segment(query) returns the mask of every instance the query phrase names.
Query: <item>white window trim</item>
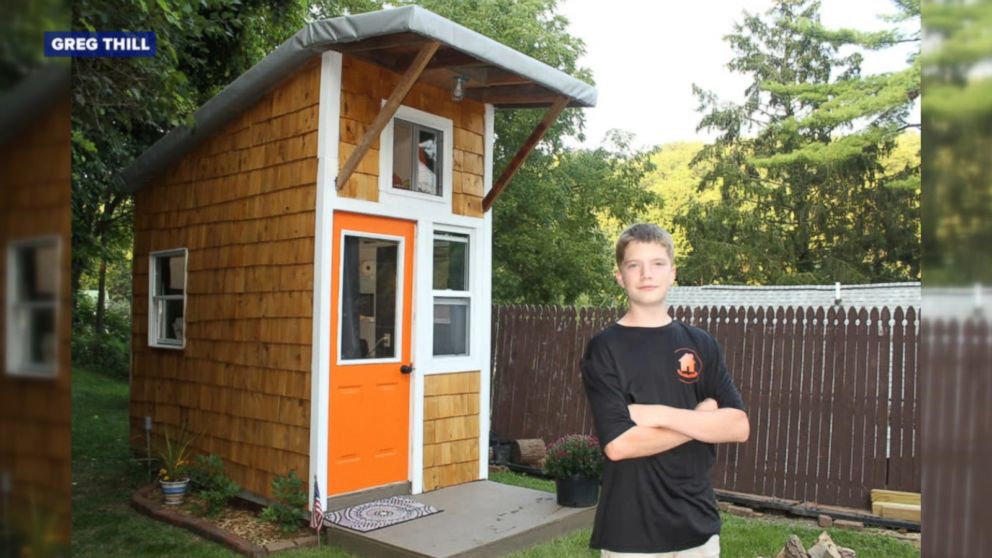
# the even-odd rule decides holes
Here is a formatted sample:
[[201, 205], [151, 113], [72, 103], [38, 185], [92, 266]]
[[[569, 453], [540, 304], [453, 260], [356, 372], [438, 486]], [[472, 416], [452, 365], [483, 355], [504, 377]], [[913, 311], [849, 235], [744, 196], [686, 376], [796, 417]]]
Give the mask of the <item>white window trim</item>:
[[[473, 357], [473, 341], [475, 336], [472, 331], [474, 299], [473, 295], [474, 277], [473, 268], [475, 255], [473, 251], [473, 238], [470, 232], [466, 231], [457, 232], [440, 227], [435, 227], [431, 241], [432, 253], [434, 248], [434, 241], [447, 235], [457, 235], [465, 237], [467, 256], [466, 267], [467, 279], [466, 290], [438, 289], [433, 289], [433, 266], [432, 270], [432, 294], [431, 355], [433, 359], [438, 360], [467, 359]], [[433, 354], [433, 333], [434, 329], [433, 312], [436, 308], [439, 299], [452, 299], [467, 300], [468, 304], [467, 343], [467, 354], [437, 355]], [[459, 241], [449, 237], [450, 240]]]
[[[18, 284], [17, 254], [21, 249], [35, 247], [54, 246], [56, 257], [56, 274], [62, 274], [62, 239], [56, 235], [46, 235], [9, 242], [7, 246], [7, 276], [5, 324], [6, 336], [6, 357], [5, 370], [7, 375], [17, 377], [45, 379], [54, 379], [57, 375], [60, 356], [60, 321], [61, 279], [57, 275], [52, 303], [18, 303], [17, 283]], [[23, 340], [18, 340], [13, 325], [17, 309], [24, 306], [35, 307], [53, 306], [54, 312], [55, 359], [51, 366], [24, 364], [22, 360]]]
[[[435, 222], [430, 237], [431, 252], [424, 257], [430, 258], [433, 253], [434, 240], [438, 234], [450, 233], [468, 236], [468, 283], [466, 291], [443, 290], [433, 290], [433, 265], [429, 266], [430, 272], [430, 314], [429, 327], [427, 331], [429, 340], [425, 348], [426, 357], [429, 361], [425, 368], [427, 375], [457, 372], [463, 372], [467, 370], [480, 370], [486, 352], [481, 345], [482, 337], [475, 328], [480, 322], [481, 314], [478, 301], [481, 299], [478, 260], [480, 230], [476, 228], [464, 228]], [[468, 299], [469, 303], [468, 330], [469, 328], [468, 355], [433, 355], [433, 311], [436, 298], [457, 298]]]
[[[402, 345], [405, 333], [403, 315], [404, 291], [403, 274], [405, 270], [405, 237], [368, 232], [360, 230], [342, 229], [340, 236], [340, 243], [338, 247], [340, 257], [337, 272], [338, 282], [337, 311], [337, 352], [334, 363], [338, 366], [354, 366], [385, 363], [397, 363], [402, 361]], [[396, 348], [396, 356], [392, 358], [344, 360], [342, 356], [341, 334], [343, 330], [343, 283], [345, 238], [349, 236], [379, 239], [398, 242], [397, 269], [397, 298], [396, 331], [393, 343]]]
[[[149, 252], [149, 260], [148, 315], [148, 347], [177, 350], [185, 349], [188, 338], [187, 318], [188, 302], [188, 263], [189, 255], [187, 247], [165, 250]], [[155, 312], [155, 289], [156, 271], [155, 262], [157, 258], [170, 257], [170, 256], [183, 255], [183, 283], [184, 287], [182, 296], [183, 304], [183, 333], [181, 343], [163, 343], [158, 340], [157, 322]], [[170, 295], [174, 300], [179, 295]]]
[[[380, 199], [391, 198], [401, 200], [405, 203], [420, 202], [431, 204], [441, 204], [450, 212], [452, 202], [454, 154], [453, 120], [403, 105], [401, 105], [380, 134], [379, 165], [379, 183]], [[394, 124], [396, 119], [402, 120], [437, 130], [442, 133], [441, 176], [442, 196], [394, 188], [392, 184]]]

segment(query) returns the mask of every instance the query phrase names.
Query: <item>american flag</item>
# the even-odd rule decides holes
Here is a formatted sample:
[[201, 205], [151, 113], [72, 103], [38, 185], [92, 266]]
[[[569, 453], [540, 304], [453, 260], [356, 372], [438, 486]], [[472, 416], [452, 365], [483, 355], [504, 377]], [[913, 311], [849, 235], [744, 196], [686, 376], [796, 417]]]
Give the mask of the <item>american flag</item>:
[[322, 526], [324, 514], [322, 508], [322, 503], [320, 495], [319, 486], [315, 475], [314, 482], [314, 498], [311, 515], [310, 527], [318, 532], [319, 532]]

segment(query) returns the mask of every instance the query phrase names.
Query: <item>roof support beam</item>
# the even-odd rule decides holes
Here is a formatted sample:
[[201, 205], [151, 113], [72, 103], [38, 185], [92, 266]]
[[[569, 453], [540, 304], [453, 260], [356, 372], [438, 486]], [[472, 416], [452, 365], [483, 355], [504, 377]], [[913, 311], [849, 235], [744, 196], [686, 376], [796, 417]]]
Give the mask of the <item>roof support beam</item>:
[[488, 211], [496, 199], [501, 193], [518, 170], [569, 102], [568, 98], [558, 97], [549, 109], [542, 120], [535, 128], [512, 159], [494, 184], [491, 190], [485, 197], [483, 201], [483, 211]]
[[360, 143], [341, 168], [336, 180], [336, 189], [341, 190], [375, 140], [395, 114], [399, 107], [438, 49], [440, 45], [436, 40], [424, 44], [398, 83], [391, 95], [367, 130]]

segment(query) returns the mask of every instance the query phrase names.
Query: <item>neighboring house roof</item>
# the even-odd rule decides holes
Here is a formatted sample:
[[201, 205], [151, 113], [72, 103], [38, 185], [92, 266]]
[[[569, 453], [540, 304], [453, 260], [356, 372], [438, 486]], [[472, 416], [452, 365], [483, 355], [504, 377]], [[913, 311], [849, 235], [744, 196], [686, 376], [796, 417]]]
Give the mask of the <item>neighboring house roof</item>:
[[[711, 285], [707, 286], [677, 286], [672, 288], [666, 298], [670, 306], [700, 306], [787, 307], [830, 307], [836, 304], [837, 285], [756, 286], [736, 285]], [[917, 282], [901, 283], [862, 284], [858, 285], [840, 285], [840, 306], [845, 308], [876, 307], [921, 307], [921, 284]]]
[[923, 289], [923, 295], [922, 314], [929, 319], [944, 319], [955, 320], [973, 317], [988, 319], [992, 318], [992, 287], [986, 287], [979, 284], [972, 287], [940, 288], [930, 287]]
[[256, 102], [313, 57], [327, 50], [334, 50], [354, 55], [399, 72], [404, 71], [421, 45], [428, 41], [437, 41], [442, 44], [419, 81], [450, 88], [455, 75], [468, 78], [466, 98], [492, 104], [498, 108], [549, 107], [558, 97], [567, 97], [570, 106], [585, 107], [596, 106], [597, 92], [592, 86], [492, 39], [417, 6], [404, 7], [317, 21], [304, 27], [195, 112], [193, 128], [183, 126], [172, 130], [146, 151], [117, 177], [118, 187], [126, 191], [135, 191], [146, 184]]

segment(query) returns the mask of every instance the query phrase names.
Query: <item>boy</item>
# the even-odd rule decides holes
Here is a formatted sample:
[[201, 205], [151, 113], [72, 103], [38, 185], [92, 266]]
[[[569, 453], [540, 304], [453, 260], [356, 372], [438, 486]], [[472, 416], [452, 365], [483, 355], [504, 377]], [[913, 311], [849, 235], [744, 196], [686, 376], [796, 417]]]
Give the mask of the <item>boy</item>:
[[719, 558], [720, 520], [709, 477], [715, 454], [714, 443], [747, 441], [750, 427], [741, 397], [726, 369], [719, 345], [707, 332], [671, 319], [665, 298], [676, 277], [672, 235], [653, 224], [635, 224], [622, 233], [616, 244], [617, 282], [628, 293], [629, 307], [627, 314], [589, 340], [581, 363], [582, 377], [598, 435], [607, 458], [603, 469], [602, 492], [590, 543], [604, 558], [629, 556], [675, 558]]

